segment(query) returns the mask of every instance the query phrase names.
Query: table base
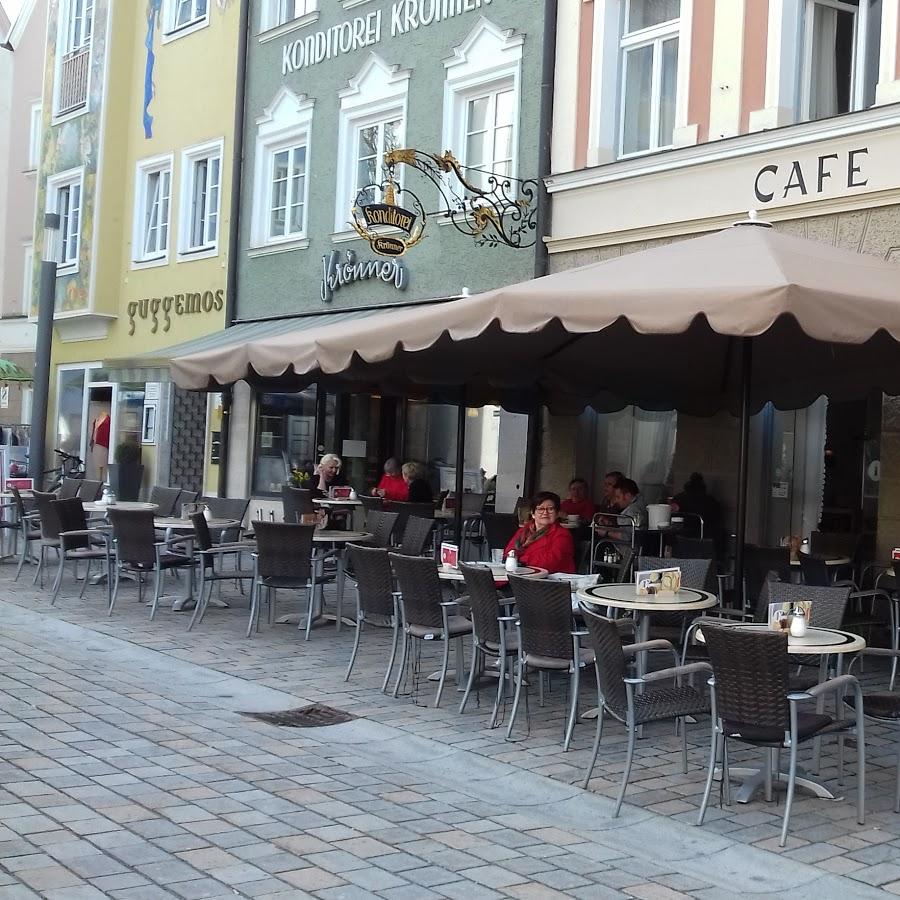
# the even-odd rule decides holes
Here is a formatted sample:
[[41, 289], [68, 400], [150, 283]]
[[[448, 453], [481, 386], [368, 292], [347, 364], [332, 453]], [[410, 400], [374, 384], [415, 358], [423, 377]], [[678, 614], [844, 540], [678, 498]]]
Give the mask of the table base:
[[[756, 793], [765, 788], [765, 771], [761, 769], [734, 767], [729, 766], [729, 776], [743, 779], [742, 784], [733, 792], [733, 796], [736, 801], [743, 804], [751, 801]], [[822, 781], [806, 770], [798, 766], [796, 772], [795, 785], [796, 789], [804, 789], [810, 792], [818, 798], [834, 800], [841, 799], [828, 789]], [[772, 776], [773, 789], [787, 790], [788, 773], [783, 771], [773, 771]], [[716, 775], [721, 778], [721, 767], [716, 767]]]

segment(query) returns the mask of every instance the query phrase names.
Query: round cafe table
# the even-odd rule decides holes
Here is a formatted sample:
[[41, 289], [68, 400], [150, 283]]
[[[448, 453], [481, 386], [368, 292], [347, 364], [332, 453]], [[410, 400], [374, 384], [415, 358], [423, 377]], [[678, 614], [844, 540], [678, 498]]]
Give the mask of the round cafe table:
[[[508, 574], [502, 564], [496, 566], [475, 561], [472, 565], [478, 565], [491, 569], [494, 577], [495, 586], [504, 586], [508, 584]], [[438, 569], [439, 580], [453, 582], [460, 582], [464, 580], [464, 576], [459, 568], [440, 565]], [[519, 566], [513, 574], [525, 578], [540, 579], [547, 578], [548, 570], [542, 568], [530, 566]]]
[[85, 512], [95, 514], [100, 513], [104, 514], [111, 509], [115, 510], [136, 511], [157, 511], [160, 507], [155, 503], [136, 501], [117, 501], [113, 503], [104, 503], [93, 501], [82, 504]]
[[317, 498], [312, 500], [312, 504], [327, 508], [345, 508], [362, 506], [362, 501], [358, 499], [341, 499]]

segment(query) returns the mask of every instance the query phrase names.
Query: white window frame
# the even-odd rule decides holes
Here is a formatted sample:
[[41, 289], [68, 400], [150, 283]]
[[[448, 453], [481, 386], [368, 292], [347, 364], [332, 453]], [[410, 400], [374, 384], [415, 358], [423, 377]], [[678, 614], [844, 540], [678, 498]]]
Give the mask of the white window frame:
[[[282, 85], [271, 103], [256, 120], [257, 130], [254, 158], [254, 173], [250, 243], [255, 248], [305, 242], [308, 235], [309, 207], [308, 199], [313, 108], [315, 101], [303, 95], [297, 95]], [[303, 225], [300, 231], [274, 237], [270, 233], [272, 178], [275, 153], [300, 146], [306, 146], [306, 160], [303, 196]]]
[[35, 101], [30, 104], [29, 115], [29, 140], [27, 166], [29, 171], [36, 171], [40, 164], [41, 148], [43, 129], [43, 106], [41, 101]]
[[[262, 0], [261, 6], [260, 33], [275, 29], [317, 12], [319, 8], [319, 0]], [[288, 7], [293, 3], [293, 15], [288, 15]]]
[[[678, 40], [679, 57], [683, 49], [681, 38], [681, 17], [632, 32], [627, 31], [631, 0], [624, 0], [622, 34], [619, 44], [619, 97], [617, 151], [619, 158], [631, 158], [672, 148], [674, 144], [674, 130], [677, 126], [677, 120], [673, 124], [673, 142], [666, 144], [659, 144], [659, 127], [661, 100], [663, 42], [673, 39]], [[647, 46], [653, 46], [653, 56], [651, 98], [650, 146], [644, 150], [626, 152], [624, 148], [625, 128], [627, 54]], [[680, 85], [676, 80], [676, 107]]]
[[[203, 0], [163, 0], [163, 27], [162, 42], [166, 43], [186, 36], [208, 26], [210, 21], [210, 7], [215, 0], [205, 0], [205, 10], [201, 15], [196, 15], [196, 8]], [[193, 18], [181, 25], [176, 25], [176, 18], [182, 3], [190, 3], [193, 14]]]
[[517, 178], [521, 112], [521, 66], [524, 36], [510, 29], [502, 29], [483, 17], [445, 62], [446, 73], [444, 92], [443, 146], [452, 149], [462, 165], [467, 166], [466, 149], [468, 106], [470, 100], [505, 90], [512, 90], [514, 98], [513, 132], [511, 146], [512, 161], [510, 175]]
[[[174, 224], [173, 210], [174, 192], [174, 160], [172, 154], [166, 154], [139, 161], [136, 166], [134, 190], [134, 209], [132, 235], [132, 269], [166, 265], [169, 260]], [[167, 173], [169, 194], [166, 203], [167, 208], [165, 212], [167, 235], [165, 248], [150, 252], [146, 250], [147, 237], [147, 221], [149, 196], [148, 191], [151, 177], [155, 175], [161, 179]]]
[[[56, 236], [57, 276], [76, 274], [80, 269], [80, 249], [84, 207], [84, 168], [76, 168], [51, 176], [47, 179], [46, 202], [46, 213], [58, 213], [61, 217], [59, 230]], [[74, 236], [69, 228], [71, 217], [63, 218], [60, 206], [60, 196], [65, 191], [77, 185], [79, 192], [77, 231]], [[75, 243], [74, 259], [63, 260], [63, 247], [71, 247], [73, 236]]]
[[850, 104], [849, 112], [865, 109], [865, 68], [868, 45], [869, 19], [870, 8], [868, 0], [860, 0], [858, 7], [836, 0], [806, 0], [803, 10], [802, 47], [802, 66], [800, 107], [801, 119], [805, 121], [811, 121], [810, 114], [813, 53], [813, 37], [814, 7], [818, 5], [852, 13], [854, 18], [853, 56], [851, 66]]
[[32, 308], [34, 293], [34, 249], [33, 242], [28, 242], [23, 245], [23, 271], [22, 294], [22, 305], [21, 312], [23, 316], [30, 317], [32, 314]]
[[358, 132], [363, 128], [396, 119], [400, 119], [399, 140], [401, 147], [405, 140], [409, 78], [412, 70], [390, 65], [373, 52], [358, 74], [350, 80], [349, 87], [340, 92], [340, 109], [338, 133], [338, 154], [335, 219], [335, 235], [355, 234], [348, 224], [351, 209], [356, 199], [356, 189]]
[[[61, 29], [60, 55], [64, 55], [91, 45], [94, 25], [95, 0], [65, 0], [64, 7], [61, 11], [60, 20]], [[81, 16], [76, 16], [76, 10], [80, 6]], [[84, 27], [87, 19], [88, 25]]]
[[[178, 262], [217, 256], [219, 252], [219, 240], [221, 232], [221, 204], [223, 184], [224, 140], [220, 138], [215, 140], [187, 148], [182, 152], [180, 168], [181, 173], [180, 182], [178, 221]], [[215, 210], [216, 222], [216, 232], [213, 240], [206, 240], [200, 245], [191, 245], [194, 221], [192, 208], [193, 204], [195, 164], [208, 159], [219, 158], [219, 177]], [[207, 217], [211, 212], [207, 208]]]
[[[60, 0], [57, 28], [54, 68], [51, 124], [58, 124], [78, 117], [88, 112], [91, 104], [93, 33], [95, 25], [96, 0]], [[88, 53], [85, 104], [59, 114], [59, 97], [62, 84], [63, 58], [82, 49]], [[82, 3], [82, 10], [88, 9], [90, 14], [90, 27], [86, 31], [83, 27], [77, 38], [73, 31], [75, 25], [74, 8], [77, 3]]]

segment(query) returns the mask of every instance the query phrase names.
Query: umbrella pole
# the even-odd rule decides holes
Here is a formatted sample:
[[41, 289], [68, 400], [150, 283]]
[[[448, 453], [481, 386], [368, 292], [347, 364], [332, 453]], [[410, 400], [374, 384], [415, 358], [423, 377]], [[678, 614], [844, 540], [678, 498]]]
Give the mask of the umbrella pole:
[[464, 466], [465, 454], [466, 420], [467, 410], [464, 402], [460, 401], [458, 407], [455, 488], [456, 500], [454, 510], [454, 524], [455, 542], [462, 552], [462, 499], [464, 487]]
[[751, 385], [752, 369], [752, 338], [742, 338], [741, 343], [741, 392], [740, 437], [738, 468], [738, 483], [734, 582], [741, 610], [745, 606], [744, 587], [744, 553], [746, 529], [748, 485]]

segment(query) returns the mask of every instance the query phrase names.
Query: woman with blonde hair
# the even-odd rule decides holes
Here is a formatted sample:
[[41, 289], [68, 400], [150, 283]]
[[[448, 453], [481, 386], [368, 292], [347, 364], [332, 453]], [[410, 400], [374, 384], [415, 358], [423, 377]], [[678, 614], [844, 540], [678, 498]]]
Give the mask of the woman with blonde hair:
[[408, 502], [423, 503], [433, 503], [433, 494], [430, 486], [424, 477], [424, 468], [419, 462], [408, 461], [402, 465], [402, 476], [408, 487]]
[[312, 495], [316, 498], [327, 496], [329, 489], [336, 486], [346, 486], [347, 482], [341, 471], [342, 459], [333, 453], [326, 453], [322, 457], [315, 471], [312, 488]]

